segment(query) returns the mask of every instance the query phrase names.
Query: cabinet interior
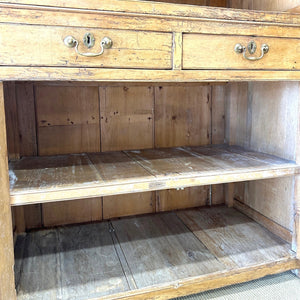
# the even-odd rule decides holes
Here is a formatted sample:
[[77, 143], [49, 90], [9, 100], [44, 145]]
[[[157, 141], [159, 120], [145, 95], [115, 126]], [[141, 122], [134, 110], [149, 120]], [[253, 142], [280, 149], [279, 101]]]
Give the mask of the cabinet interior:
[[[293, 227], [294, 174], [299, 170], [295, 163], [299, 97], [299, 82], [189, 83], [175, 84], [131, 83], [7, 82], [4, 86], [11, 187], [18, 183], [19, 190], [11, 188], [12, 208], [15, 236], [15, 271], [17, 292], [20, 298], [29, 296], [70, 297], [77, 295], [99, 296], [140, 291], [145, 292], [154, 285], [158, 293], [189, 277], [204, 276], [204, 282], [217, 279], [224, 270], [235, 279], [240, 268], [252, 273], [263, 266], [275, 273], [297, 267], [298, 262], [292, 249]], [[88, 184], [90, 180], [84, 159], [94, 162], [92, 168], [97, 168], [111, 180], [108, 189], [115, 185], [113, 195], [88, 198], [80, 193], [80, 189], [71, 189], [74, 199], [68, 198], [69, 187], [62, 192], [57, 186], [75, 173], [83, 184]], [[177, 174], [183, 174], [190, 165], [206, 180], [209, 176], [201, 169], [208, 161], [225, 170], [225, 176], [216, 169], [208, 185], [186, 182], [184, 177], [170, 189], [164, 188], [158, 179], [168, 177], [173, 185]], [[158, 177], [146, 187], [150, 190], [140, 193], [130, 186], [131, 175], [140, 178], [149, 178], [149, 170]], [[30, 184], [42, 190], [38, 195], [26, 190]], [[59, 197], [71, 201], [59, 201], [50, 193], [59, 189]], [[61, 161], [67, 172], [55, 173]], [[125, 181], [123, 193], [118, 192], [120, 179]], [[195, 292], [201, 291], [201, 286], [195, 285]], [[59, 174], [52, 183], [52, 174]], [[99, 256], [107, 258], [104, 262]], [[79, 159], [80, 163], [73, 165]]]

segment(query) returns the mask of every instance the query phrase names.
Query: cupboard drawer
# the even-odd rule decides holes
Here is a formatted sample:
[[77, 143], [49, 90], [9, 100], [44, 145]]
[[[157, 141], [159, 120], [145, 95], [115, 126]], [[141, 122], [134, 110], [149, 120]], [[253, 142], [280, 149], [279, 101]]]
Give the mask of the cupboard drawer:
[[[243, 36], [233, 36], [201, 34], [183, 34], [183, 69], [266, 69], [289, 70], [296, 70], [300, 68], [300, 39], [280, 38], [259, 37]], [[259, 60], [249, 60], [243, 57], [243, 53], [239, 53], [235, 52], [235, 45], [239, 44], [246, 47], [253, 41], [257, 47], [255, 53], [251, 54], [246, 50], [245, 56], [258, 57], [262, 54], [261, 46], [266, 43], [269, 47], [269, 51]]]
[[[5, 65], [36, 66], [59, 66], [82, 67], [132, 68], [165, 69], [171, 69], [172, 53], [172, 34], [141, 31], [123, 30], [115, 30], [96, 28], [76, 28], [72, 27], [40, 26], [17, 25], [11, 24], [2, 24], [0, 27], [0, 64]], [[79, 43], [78, 50], [84, 53], [89, 52], [96, 53], [100, 51], [100, 42], [104, 37], [108, 37], [112, 40], [113, 44], [110, 49], [105, 49], [102, 55], [95, 57], [87, 57], [77, 54], [74, 48], [69, 48], [63, 43], [66, 36], [73, 36]], [[86, 33], [93, 33], [95, 40], [95, 45], [89, 49], [83, 43], [83, 38]]]

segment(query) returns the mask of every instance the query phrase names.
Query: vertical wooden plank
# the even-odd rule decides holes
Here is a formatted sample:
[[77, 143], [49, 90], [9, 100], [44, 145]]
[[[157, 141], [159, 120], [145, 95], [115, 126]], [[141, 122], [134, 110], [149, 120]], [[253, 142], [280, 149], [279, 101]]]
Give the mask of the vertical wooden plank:
[[70, 224], [75, 223], [80, 223], [98, 221], [102, 220], [102, 202], [101, 198], [95, 198], [91, 199], [85, 199], [68, 201], [64, 201], [55, 203], [51, 203], [43, 204], [42, 208], [43, 210], [43, 223], [45, 227], [49, 227], [53, 226]]
[[213, 85], [212, 88], [212, 121], [211, 119], [212, 127], [212, 136], [211, 140], [212, 144], [223, 144], [225, 141], [225, 97], [226, 85]]
[[228, 208], [229, 207], [233, 207], [234, 193], [235, 188], [235, 184], [233, 183], [227, 183], [229, 184], [225, 184], [225, 202]]
[[[184, 146], [205, 145], [210, 144], [211, 138], [211, 88], [209, 85], [195, 86], [182, 86], [172, 85], [170, 86], [161, 86], [155, 87], [155, 147], [169, 147]], [[183, 191], [170, 190], [168, 191], [161, 191], [157, 193], [159, 201], [157, 203], [157, 209], [160, 211], [191, 207], [200, 206], [207, 204], [207, 196], [209, 192], [209, 186], [203, 187], [196, 187], [192, 189], [187, 188]]]
[[157, 192], [157, 210], [158, 212], [174, 210], [181, 209], [197, 207], [204, 206], [209, 202], [209, 190], [207, 186], [197, 187], [187, 188], [183, 190], [163, 190]]
[[0, 299], [16, 299], [14, 280], [14, 259], [12, 225], [12, 219], [10, 203], [9, 187], [8, 166], [6, 131], [4, 100], [4, 91], [3, 84], [1, 81], [0, 86], [0, 180], [1, 184], [0, 195], [0, 229], [1, 227], [0, 241]]
[[121, 86], [103, 87], [104, 91], [100, 92], [100, 95], [103, 95], [100, 100], [101, 122], [101, 145], [102, 151], [113, 151], [152, 148], [153, 146], [153, 108], [154, 94], [152, 86], [125, 86]]
[[6, 121], [7, 139], [7, 143], [8, 153], [9, 159], [18, 159], [20, 156], [19, 133], [18, 128], [19, 130], [18, 122], [17, 103], [15, 86], [15, 82], [5, 82], [4, 85], [4, 95], [5, 107]]
[[[120, 86], [114, 86], [100, 87], [101, 134], [101, 143], [102, 151], [107, 151], [136, 149], [153, 148], [154, 140], [154, 88], [146, 84], [137, 86], [120, 84]], [[139, 214], [155, 212], [155, 198], [153, 193], [140, 193], [134, 194], [103, 197], [103, 218], [106, 219]]]
[[209, 85], [204, 85], [202, 86], [163, 86], [155, 87], [155, 148], [165, 147], [205, 145], [210, 144], [211, 138], [211, 89]]
[[36, 127], [35, 107], [34, 98], [34, 92], [32, 83], [16, 83], [16, 97], [17, 101], [18, 121], [19, 128], [20, 148], [20, 156], [33, 156], [37, 155]]
[[113, 218], [127, 216], [140, 214], [155, 213], [155, 192], [147, 192], [145, 193], [128, 194], [105, 197], [103, 197], [103, 219], [111, 219]]
[[249, 137], [247, 124], [248, 116], [248, 83], [230, 83], [226, 90], [226, 102], [225, 125], [225, 139], [228, 144], [233, 145], [238, 145], [242, 146], [247, 147], [249, 143]]
[[[225, 141], [225, 107], [226, 85], [212, 85], [212, 107], [211, 112], [212, 118], [211, 122], [212, 126], [211, 131], [212, 136], [211, 141], [212, 144], [223, 144]], [[221, 185], [211, 185], [211, 205], [224, 204], [224, 185], [220, 184]]]
[[176, 70], [181, 70], [182, 68], [182, 33], [180, 32], [177, 32], [173, 33], [173, 69]]

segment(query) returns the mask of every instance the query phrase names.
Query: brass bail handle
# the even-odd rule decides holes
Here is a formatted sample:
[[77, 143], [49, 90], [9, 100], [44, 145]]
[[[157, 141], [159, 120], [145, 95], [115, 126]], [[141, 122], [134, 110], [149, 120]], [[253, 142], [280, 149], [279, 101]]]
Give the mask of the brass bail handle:
[[257, 49], [256, 43], [253, 41], [252, 41], [247, 45], [247, 49], [246, 47], [241, 45], [242, 44], [236, 44], [234, 49], [236, 53], [243, 53], [243, 57], [248, 60], [252, 61], [256, 61], [262, 59], [267, 52], [268, 54], [269, 48], [270, 47], [266, 44], [262, 44], [261, 47], [261, 54], [259, 57], [253, 56], [246, 56], [247, 52], [251, 53], [249, 54], [254, 54], [256, 51], [256, 47]]
[[111, 48], [113, 43], [111, 39], [108, 37], [104, 37], [100, 43], [100, 48], [101, 46], [100, 52], [96, 53], [93, 53], [89, 52], [83, 53], [78, 50], [79, 43], [77, 39], [76, 39], [72, 36], [68, 36], [64, 38], [64, 44], [69, 48], [75, 48], [76, 53], [82, 56], [89, 57], [94, 57], [99, 56], [103, 54], [105, 49], [107, 49]]

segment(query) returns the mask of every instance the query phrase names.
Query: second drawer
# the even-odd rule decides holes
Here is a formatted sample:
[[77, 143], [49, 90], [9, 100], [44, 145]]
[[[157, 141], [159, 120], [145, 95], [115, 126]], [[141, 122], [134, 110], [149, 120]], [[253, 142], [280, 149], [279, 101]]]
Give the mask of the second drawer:
[[[246, 36], [215, 35], [207, 34], [183, 34], [183, 69], [258, 69], [295, 70], [300, 69], [300, 40], [296, 39], [284, 38], [256, 37]], [[259, 58], [262, 54], [261, 46], [264, 44], [268, 45], [269, 51], [263, 55], [262, 59], [256, 60], [250, 60], [244, 57], [242, 53], [237, 53], [234, 47], [238, 44], [246, 48], [245, 56]], [[248, 49], [248, 45], [252, 42], [256, 43], [256, 51], [251, 54]]]

